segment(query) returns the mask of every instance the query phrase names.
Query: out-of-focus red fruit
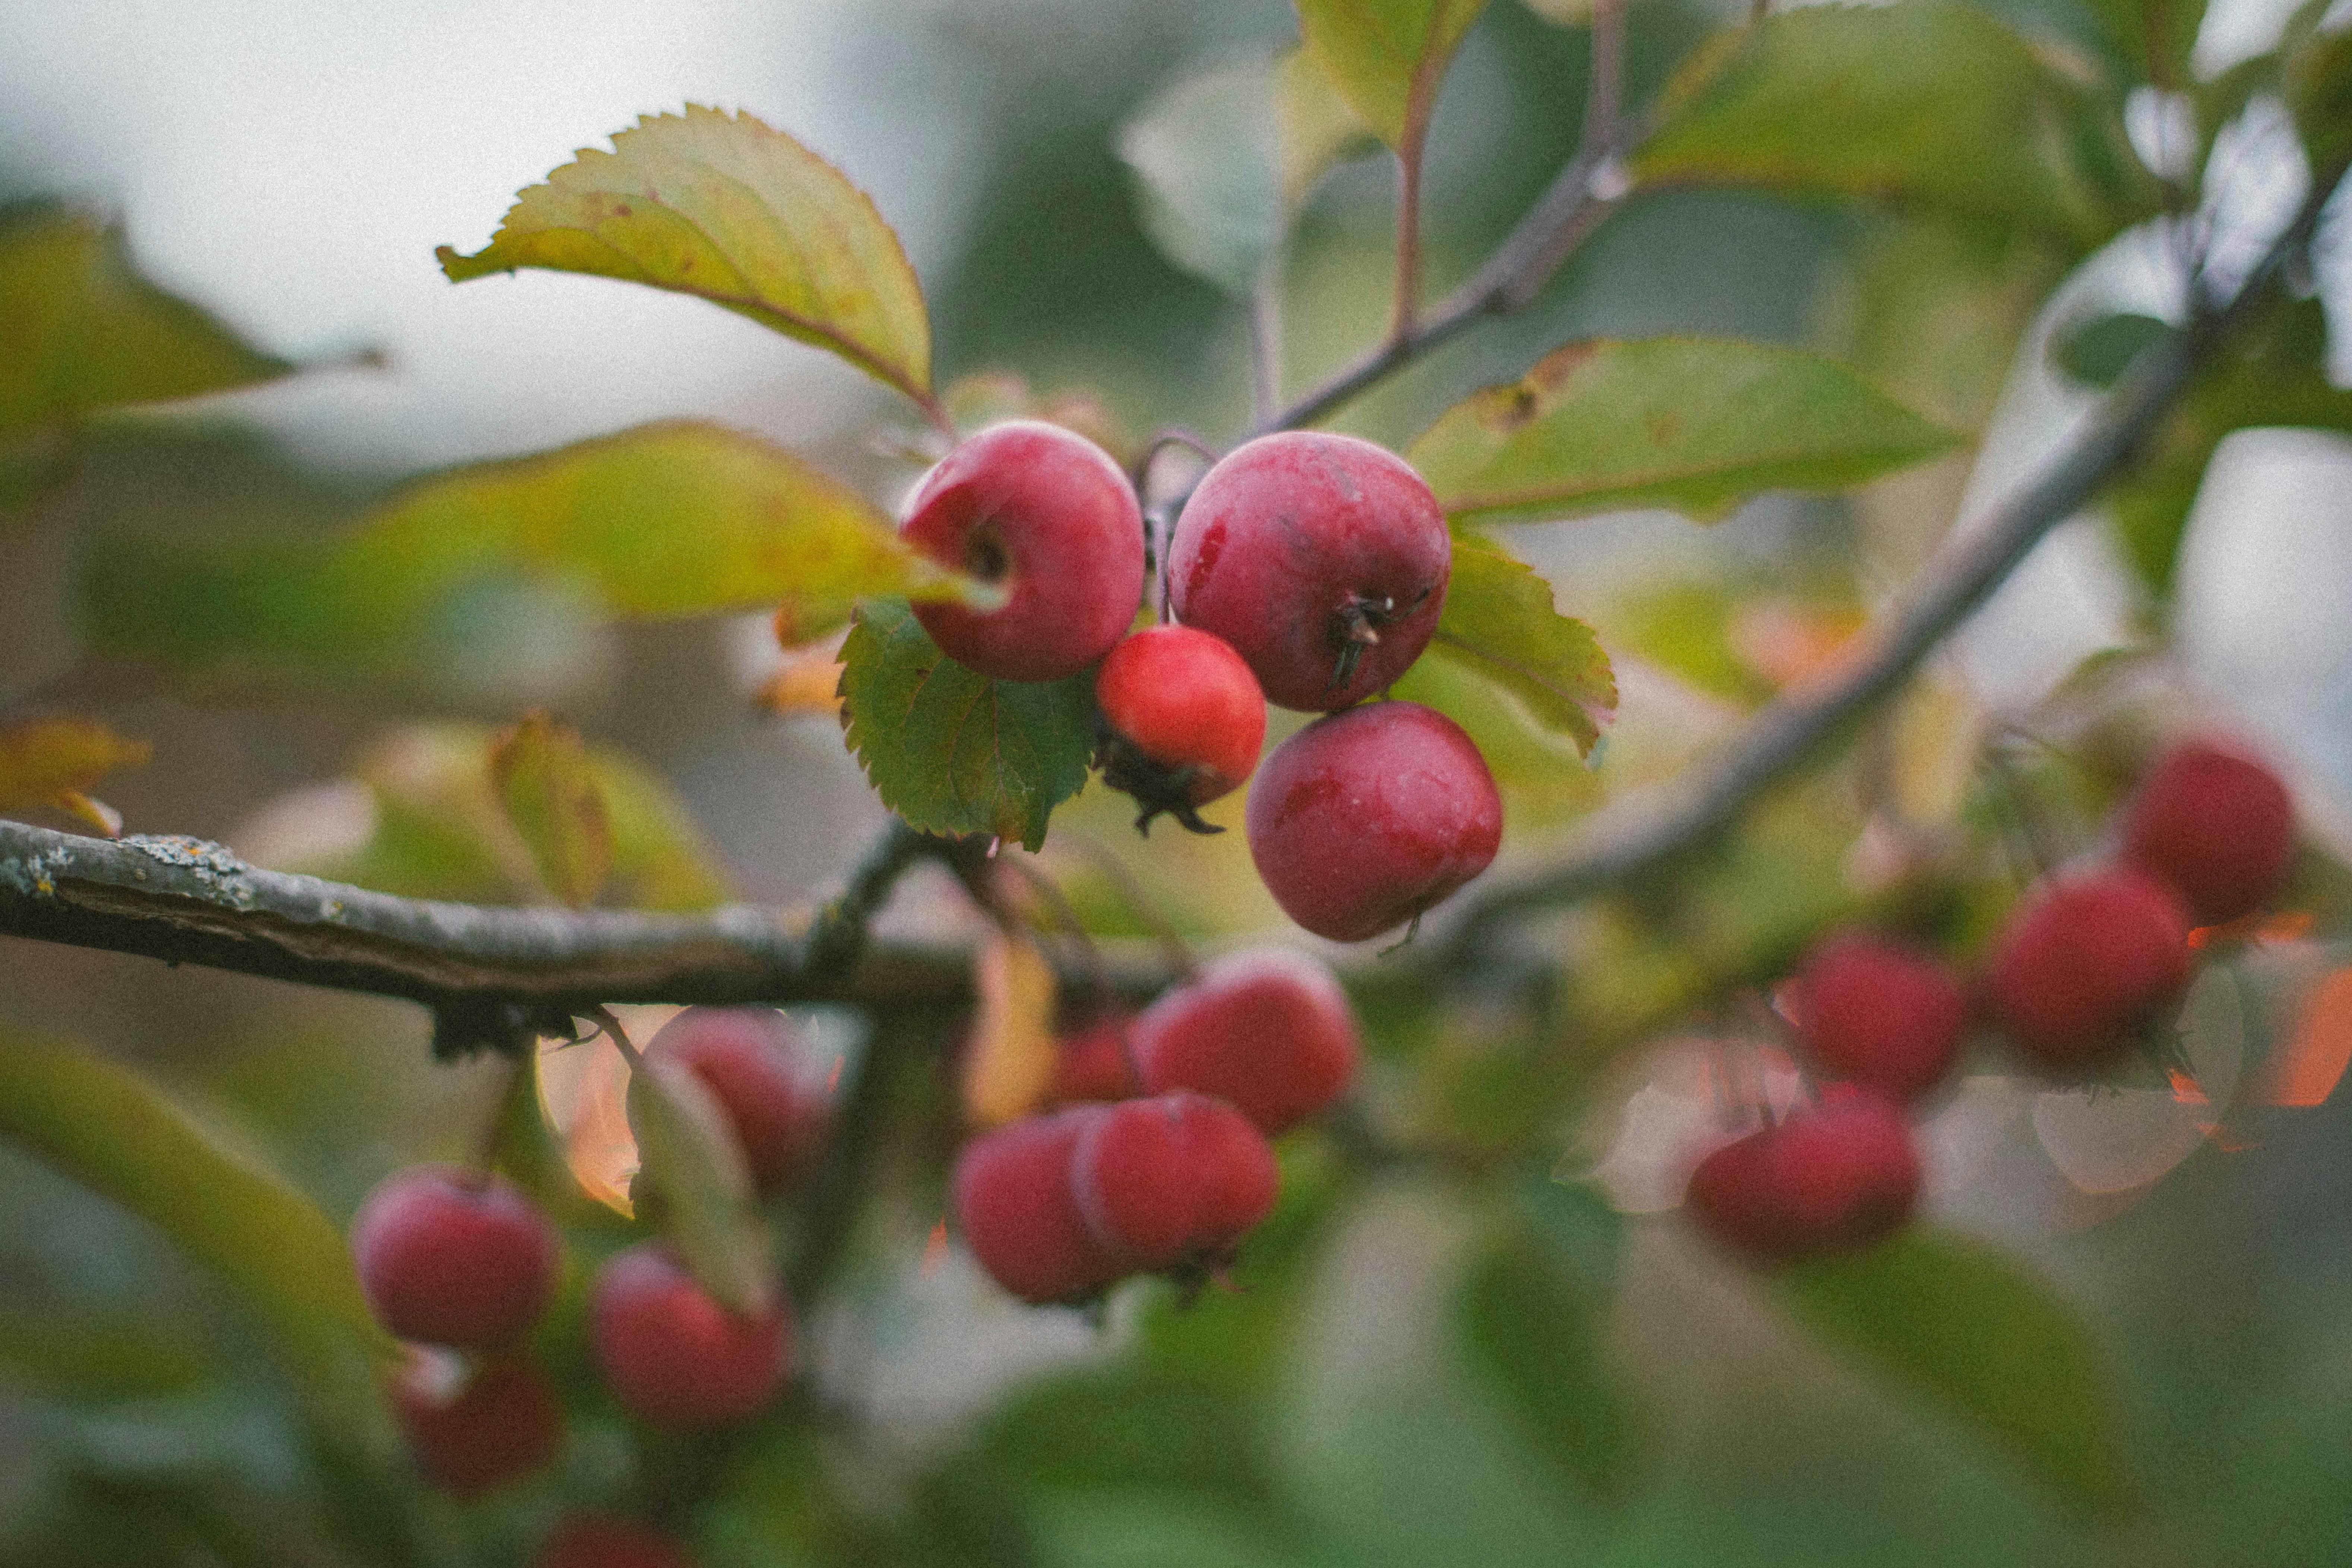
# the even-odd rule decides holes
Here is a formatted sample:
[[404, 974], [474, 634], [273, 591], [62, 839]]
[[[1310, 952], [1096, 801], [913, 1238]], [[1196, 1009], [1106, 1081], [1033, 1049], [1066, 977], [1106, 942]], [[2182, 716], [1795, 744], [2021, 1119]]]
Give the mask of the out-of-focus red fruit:
[[1195, 1093], [1180, 1092], [1112, 1105], [1083, 1131], [1075, 1147], [1071, 1177], [1080, 1210], [1097, 1238], [1136, 1268], [1157, 1270], [1188, 1261], [1222, 1259], [1272, 1210], [1278, 1179], [1275, 1158], [1256, 1127], [1230, 1105]]
[[784, 1191], [807, 1172], [824, 1138], [831, 1110], [823, 1090], [799, 1074], [796, 1056], [802, 1046], [793, 1021], [772, 1008], [695, 1006], [679, 1013], [655, 1034], [644, 1049], [648, 1057], [669, 1056], [682, 1062], [709, 1089], [729, 1120], [756, 1185], [765, 1194]]
[[1772, 1178], [1769, 1143], [1778, 1129], [1767, 1127], [1712, 1151], [1693, 1169], [1685, 1195], [1685, 1209], [1703, 1234], [1727, 1249], [1758, 1258], [1778, 1258], [1790, 1255], [1796, 1247], [1794, 1228], [1786, 1197]]
[[393, 1384], [393, 1404], [419, 1470], [436, 1486], [466, 1499], [546, 1467], [562, 1446], [563, 1424], [560, 1399], [539, 1366], [520, 1356], [508, 1356], [477, 1366], [458, 1387], [442, 1386], [444, 1367], [425, 1356], [415, 1356]]
[[1306, 955], [1276, 947], [1234, 952], [1203, 967], [1196, 978], [1166, 992], [1138, 1016], [1129, 1030], [1136, 1066], [1149, 1093], [1192, 1090], [1231, 1103], [1270, 1137], [1318, 1112], [1349, 1085], [1360, 1054], [1359, 1030], [1344, 993], [1328, 968]]
[[2279, 776], [2259, 760], [2211, 740], [2190, 740], [2171, 746], [2150, 766], [2124, 813], [2120, 848], [2124, 860], [2168, 882], [2180, 892], [2196, 924], [2217, 924], [2255, 911], [2284, 883], [2295, 845], [2293, 799]]
[[1444, 899], [1486, 868], [1499, 847], [1503, 805], [1492, 777], [1474, 742], [1450, 720], [1418, 703], [1389, 700], [1349, 710], [1318, 721], [1286, 740], [1263, 763], [1246, 803], [1245, 820], [1254, 864], [1278, 903], [1302, 928], [1337, 942], [1360, 942], [1393, 930]]
[[1866, 1247], [1900, 1226], [1915, 1210], [1923, 1174], [1910, 1130], [1899, 1104], [1875, 1091], [1838, 1085], [1822, 1103], [1712, 1152], [1695, 1167], [1685, 1194], [1685, 1208], [1699, 1229], [1721, 1246], [1761, 1262]]
[[1268, 701], [1311, 712], [1341, 709], [1391, 685], [1419, 657], [1437, 625], [1450, 573], [1450, 537], [1442, 512], [1425, 483], [1400, 458], [1365, 440], [1322, 432], [1291, 431], [1262, 437], [1237, 448], [1213, 467], [1188, 500], [1170, 541], [1170, 602], [1178, 619], [1232, 643], [1255, 674]]
[[944, 652], [977, 673], [1009, 681], [1046, 681], [1072, 675], [1102, 658], [1127, 632], [1140, 605], [1143, 583], [1143, 527], [1134, 490], [1119, 467], [1097, 445], [1059, 426], [1021, 419], [992, 426], [961, 443], [924, 478], [900, 533], [929, 556], [1005, 587], [1009, 602], [988, 613], [939, 601], [915, 601], [914, 615]]
[[1254, 673], [1229, 644], [1207, 632], [1186, 626], [1160, 625], [1124, 638], [1105, 659], [1097, 674], [1096, 699], [1109, 735], [1097, 753], [1107, 782], [1134, 796], [1144, 808], [1137, 826], [1146, 829], [1155, 815], [1169, 812], [1196, 833], [1222, 831], [1200, 820], [1192, 808], [1221, 797], [1241, 784], [1256, 764], [1266, 725], [1265, 703]]
[[646, 1422], [667, 1426], [695, 1426], [743, 1419], [763, 1409], [777, 1394], [790, 1369], [792, 1339], [789, 1307], [781, 1294], [765, 1311], [749, 1317], [730, 1312], [707, 1293], [665, 1247], [648, 1242], [612, 1256], [597, 1276], [591, 1308], [591, 1338], [606, 1385], [624, 1407]]
[[2136, 870], [2115, 868], [2053, 877], [2033, 890], [2010, 919], [1998, 942], [1986, 983], [1991, 1009], [2017, 1047], [2047, 1067], [2067, 1072], [2087, 1068], [2127, 1047], [2135, 1030], [2181, 991], [2189, 976], [2189, 916], [2170, 887]]
[[693, 1561], [679, 1544], [632, 1521], [599, 1514], [574, 1514], [559, 1524], [532, 1560], [532, 1568], [694, 1568]]
[[1889, 1233], [1910, 1216], [1917, 1201], [1923, 1173], [1909, 1125], [1899, 1103], [1872, 1090], [1834, 1086], [1823, 1102], [1784, 1121], [1768, 1144], [1768, 1182], [1779, 1189], [1798, 1250], [1809, 1252], [1843, 1250], [1860, 1247]]
[[1052, 1100], [1060, 1104], [1122, 1100], [1142, 1092], [1131, 1065], [1127, 1036], [1131, 1021], [1121, 1014], [1098, 1019], [1058, 1041]]
[[1797, 1035], [1814, 1061], [1829, 1074], [1903, 1100], [1914, 1099], [1944, 1079], [1958, 1058], [1968, 1013], [1963, 989], [1946, 966], [1928, 953], [1868, 931], [1838, 932], [1815, 948], [1798, 971], [1795, 988]]
[[962, 1235], [982, 1267], [1010, 1293], [1036, 1304], [1089, 1297], [1128, 1271], [1124, 1262], [1094, 1237], [1079, 1208], [1072, 1184], [1072, 1162], [1078, 1139], [1109, 1108], [1084, 1104], [1047, 1115], [1024, 1118], [971, 1138], [960, 1153], [953, 1178], [954, 1204]]
[[521, 1193], [505, 1180], [443, 1166], [414, 1166], [393, 1173], [368, 1196], [352, 1224], [352, 1249], [361, 1289], [378, 1321], [401, 1339], [456, 1348], [492, 1349], [516, 1339], [538, 1320], [553, 1294], [560, 1265], [560, 1244], [552, 1226]]

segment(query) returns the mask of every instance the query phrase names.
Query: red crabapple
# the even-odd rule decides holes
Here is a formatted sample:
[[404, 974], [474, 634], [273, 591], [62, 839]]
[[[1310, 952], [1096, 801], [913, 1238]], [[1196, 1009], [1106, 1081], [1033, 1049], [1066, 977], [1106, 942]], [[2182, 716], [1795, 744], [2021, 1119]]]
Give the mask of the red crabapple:
[[1262, 437], [1234, 450], [1209, 471], [1186, 503], [1170, 543], [1169, 592], [1176, 618], [1231, 642], [1255, 673], [1268, 701], [1307, 711], [1339, 710], [1391, 685], [1419, 656], [1437, 625], [1450, 571], [1450, 538], [1444, 516], [1426, 485], [1402, 459], [1370, 442], [1322, 431], [1291, 431]]
[[1097, 1020], [1058, 1040], [1051, 1100], [1059, 1104], [1126, 1100], [1141, 1092], [1132, 1066], [1128, 1037], [1130, 1019], [1123, 1014], [1116, 1014]]
[[1139, 631], [1116, 646], [1097, 672], [1096, 695], [1106, 734], [1097, 755], [1107, 783], [1133, 795], [1144, 808], [1136, 824], [1143, 831], [1160, 813], [1172, 814], [1187, 828], [1202, 834], [1223, 831], [1201, 820], [1194, 808], [1237, 788], [1256, 764], [1266, 725], [1265, 703], [1255, 675], [1229, 644], [1209, 633], [1181, 626], [1160, 626]]
[[1117, 1280], [1128, 1268], [1088, 1228], [1072, 1187], [1073, 1153], [1083, 1131], [1108, 1111], [1103, 1105], [1083, 1105], [1005, 1124], [970, 1140], [960, 1153], [953, 1176], [954, 1205], [963, 1237], [982, 1268], [1010, 1293], [1037, 1304], [1082, 1299]]
[[824, 1140], [830, 1114], [824, 1093], [797, 1071], [798, 1033], [791, 1020], [772, 1008], [695, 1006], [679, 1013], [657, 1031], [644, 1049], [648, 1057], [671, 1056], [684, 1063], [711, 1092], [733, 1130], [756, 1185], [764, 1193], [779, 1193], [804, 1173]]
[[558, 1237], [547, 1219], [519, 1190], [502, 1179], [442, 1166], [415, 1166], [393, 1173], [368, 1196], [352, 1224], [352, 1249], [361, 1289], [378, 1321], [401, 1339], [458, 1348], [491, 1349], [517, 1338], [538, 1320], [554, 1292], [560, 1262]]
[[602, 1514], [573, 1514], [562, 1521], [532, 1558], [532, 1568], [693, 1568], [693, 1561], [678, 1543], [634, 1522]]
[[595, 1282], [591, 1309], [591, 1336], [602, 1375], [621, 1405], [637, 1417], [659, 1426], [689, 1426], [730, 1422], [755, 1415], [773, 1399], [789, 1371], [793, 1343], [789, 1306], [781, 1296], [762, 1312], [747, 1316], [731, 1312], [708, 1294], [665, 1247], [649, 1242], [618, 1252], [605, 1262]]
[[1864, 1246], [1889, 1233], [1909, 1217], [1916, 1206], [1923, 1175], [1908, 1122], [1897, 1102], [1874, 1091], [1833, 1086], [1821, 1105], [1799, 1111], [1777, 1128], [1769, 1147], [1769, 1180], [1779, 1190], [1797, 1246], [1804, 1251], [1846, 1250]]
[[1727, 1248], [1763, 1261], [1864, 1247], [1899, 1226], [1916, 1208], [1923, 1173], [1910, 1130], [1899, 1104], [1874, 1091], [1837, 1084], [1822, 1103], [1712, 1152], [1693, 1170], [1685, 1205], [1701, 1231]]
[[1795, 976], [1796, 1029], [1811, 1059], [1828, 1073], [1902, 1100], [1911, 1100], [1942, 1080], [1958, 1058], [1969, 1010], [1961, 987], [1944, 964], [1928, 953], [1872, 932], [1851, 931], [1834, 934], [1812, 950]]
[[461, 1387], [440, 1387], [441, 1362], [415, 1355], [392, 1386], [393, 1405], [419, 1470], [436, 1486], [466, 1499], [547, 1466], [561, 1448], [563, 1426], [562, 1406], [551, 1384], [536, 1364], [520, 1355], [499, 1358], [472, 1368]]
[[1136, 1268], [1160, 1270], [1194, 1260], [1221, 1261], [1272, 1209], [1277, 1184], [1276, 1160], [1257, 1127], [1229, 1104], [1194, 1093], [1179, 1092], [1111, 1105], [1082, 1131], [1074, 1150], [1070, 1177], [1080, 1211], [1096, 1237]]
[[1261, 766], [1246, 803], [1245, 822], [1253, 859], [1263, 880], [1286, 912], [1303, 928], [1337, 942], [1364, 941], [1407, 922], [1478, 875], [1491, 861], [1500, 843], [1501, 798], [1475, 743], [1450, 720], [1417, 703], [1388, 700], [1331, 714], [1288, 738]]
[[1009, 681], [1046, 681], [1073, 675], [1105, 656], [1131, 626], [1141, 600], [1144, 565], [1143, 525], [1134, 490], [1119, 467], [1097, 445], [1059, 426], [1021, 419], [993, 426], [960, 444], [917, 488], [901, 534], [928, 555], [1007, 589], [1009, 599], [1001, 608], [983, 612], [947, 602], [916, 601], [913, 613], [943, 651], [979, 674]]
[[2189, 977], [2188, 914], [2169, 887], [2137, 871], [2118, 868], [2053, 877], [2032, 891], [2007, 921], [1996, 946], [1987, 981], [1991, 1008], [2016, 1045], [2046, 1067], [2061, 1069], [2088, 1068], [2127, 1045], [2134, 1030], [2184, 986]]
[[2260, 909], [2285, 880], [2294, 847], [2294, 804], [2282, 780], [2262, 762], [2212, 740], [2190, 740], [2172, 745], [2147, 772], [2124, 813], [2121, 854], [2125, 861], [2168, 881], [2181, 893], [2197, 924], [2218, 924]]
[[1205, 966], [1195, 978], [1166, 992], [1136, 1018], [1129, 1030], [1135, 1063], [1147, 1091], [1161, 1095], [1186, 1089], [1226, 1100], [1270, 1137], [1317, 1113], [1349, 1087], [1360, 1055], [1358, 1028], [1345, 994], [1327, 966], [1305, 955], [1276, 947], [1232, 953]]

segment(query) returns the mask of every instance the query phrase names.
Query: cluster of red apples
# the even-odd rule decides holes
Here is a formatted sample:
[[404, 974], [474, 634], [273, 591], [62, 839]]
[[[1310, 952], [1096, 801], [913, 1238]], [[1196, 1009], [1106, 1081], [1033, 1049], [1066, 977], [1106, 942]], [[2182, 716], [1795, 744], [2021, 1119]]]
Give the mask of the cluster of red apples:
[[2041, 878], [2009, 917], [1973, 989], [1935, 955], [1873, 932], [1836, 932], [1807, 956], [1788, 993], [1797, 1044], [1822, 1087], [1816, 1104], [1708, 1153], [1692, 1172], [1685, 1204], [1700, 1229], [1719, 1243], [1754, 1260], [1774, 1260], [1863, 1246], [1899, 1226], [1914, 1210], [1923, 1176], [1906, 1110], [1948, 1078], [1977, 1016], [2042, 1073], [2064, 1082], [2087, 1079], [2140, 1044], [2191, 978], [2191, 932], [2257, 913], [2284, 883], [2294, 847], [2294, 805], [2285, 786], [2263, 763], [2222, 742], [2191, 739], [2170, 747], [2147, 773], [2121, 814], [2112, 857]]
[[1146, 530], [1133, 484], [1100, 447], [1059, 426], [1021, 420], [993, 426], [960, 444], [917, 488], [901, 533], [930, 556], [1004, 588], [1007, 602], [994, 610], [919, 602], [915, 614], [942, 651], [974, 672], [1004, 681], [1054, 681], [1096, 667], [1104, 777], [1140, 802], [1139, 827], [1162, 813], [1205, 832], [1196, 808], [1239, 787], [1258, 763], [1268, 703], [1328, 715], [1283, 742], [1257, 773], [1244, 813], [1255, 868], [1284, 910], [1306, 929], [1336, 941], [1363, 941], [1404, 924], [1483, 871], [1500, 843], [1500, 797], [1475, 744], [1447, 718], [1410, 701], [1358, 704], [1392, 685], [1423, 652], [1440, 618], [1452, 561], [1446, 521], [1425, 483], [1400, 458], [1369, 441], [1317, 432], [1286, 432], [1250, 441], [1214, 464], [1187, 500], [1165, 549], [1166, 605], [1174, 622], [1132, 631], [1146, 588]]
[[1033, 1303], [1087, 1301], [1127, 1275], [1153, 1272], [1197, 1281], [1225, 1268], [1244, 1236], [1271, 1211], [1278, 1188], [1276, 1161], [1267, 1140], [1321, 1110], [1351, 1082], [1360, 1053], [1357, 1026], [1338, 980], [1316, 961], [1276, 948], [1234, 952], [1171, 989], [1133, 1018], [1106, 1017], [1063, 1041], [1056, 1110], [1023, 1118], [973, 1138], [962, 1149], [954, 1175], [954, 1202], [964, 1238], [981, 1265], [1009, 1292]]
[[[493, 1175], [437, 1165], [398, 1171], [374, 1190], [355, 1217], [351, 1240], [360, 1284], [372, 1311], [388, 1331], [415, 1348], [393, 1384], [393, 1403], [420, 1471], [437, 1487], [461, 1498], [477, 1496], [551, 1465], [563, 1446], [564, 1416], [556, 1389], [524, 1342], [553, 1300], [562, 1275], [562, 1239], [549, 1218], [510, 1183]], [[662, 1244], [649, 1241], [612, 1254], [596, 1271], [590, 1309], [590, 1340], [605, 1384], [624, 1411], [654, 1427], [682, 1430], [739, 1421], [761, 1410], [779, 1394], [792, 1365], [791, 1308], [780, 1295], [764, 1312], [740, 1316], [716, 1301]], [[679, 1062], [711, 1094], [763, 1198], [784, 1196], [803, 1181], [824, 1138], [829, 1108], [797, 1068], [791, 1023], [771, 1009], [688, 1008], [651, 1038], [645, 1056]], [[541, 1548], [536, 1568], [682, 1568], [687, 1560], [677, 1546], [625, 1520], [589, 1513], [566, 1521]]]

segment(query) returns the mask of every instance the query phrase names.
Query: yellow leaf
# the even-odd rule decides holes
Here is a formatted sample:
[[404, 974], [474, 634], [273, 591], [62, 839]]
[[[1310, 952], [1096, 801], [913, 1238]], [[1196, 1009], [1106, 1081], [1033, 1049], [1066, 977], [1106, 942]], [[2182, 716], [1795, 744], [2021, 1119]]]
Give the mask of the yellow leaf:
[[975, 963], [975, 979], [980, 1003], [965, 1059], [962, 1088], [967, 1116], [973, 1124], [986, 1128], [1012, 1121], [1039, 1107], [1051, 1090], [1056, 1059], [1052, 1021], [1055, 999], [1055, 978], [1048, 960], [1025, 935], [999, 931], [982, 942]]
[[614, 835], [604, 795], [577, 731], [536, 710], [491, 742], [490, 773], [509, 818], [528, 847], [541, 881], [559, 900], [576, 909], [593, 904], [610, 874], [614, 859]]
[[110, 837], [120, 830], [120, 816], [85, 793], [116, 768], [142, 766], [151, 761], [152, 746], [147, 742], [124, 739], [96, 721], [73, 719], [36, 720], [0, 729], [0, 812], [44, 805], [70, 815]]

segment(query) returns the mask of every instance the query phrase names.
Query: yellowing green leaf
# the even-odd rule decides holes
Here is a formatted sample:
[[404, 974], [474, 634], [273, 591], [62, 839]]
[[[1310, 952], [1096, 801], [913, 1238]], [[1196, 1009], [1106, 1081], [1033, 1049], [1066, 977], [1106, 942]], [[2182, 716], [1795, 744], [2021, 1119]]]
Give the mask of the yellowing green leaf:
[[1303, 47], [1295, 47], [1274, 58], [1273, 88], [1282, 197], [1285, 211], [1294, 216], [1325, 175], [1341, 163], [1379, 149], [1378, 138]]
[[[407, 897], [509, 904], [530, 901], [541, 885], [530, 851], [509, 817], [484, 759], [494, 735], [484, 727], [451, 724], [397, 730], [361, 756], [350, 782], [288, 797], [267, 809], [239, 838], [238, 848], [257, 864], [324, 877]], [[611, 875], [602, 900], [610, 907], [666, 910], [698, 910], [723, 901], [730, 893], [712, 850], [673, 791], [643, 763], [614, 749], [590, 747], [586, 754], [588, 771], [604, 804], [612, 837]]]
[[1358, 116], [1394, 150], [1416, 157], [1444, 76], [1454, 52], [1485, 5], [1486, 0], [1295, 0], [1304, 45]]
[[210, 1351], [184, 1320], [151, 1309], [91, 1310], [86, 1304], [43, 1309], [0, 1303], [0, 1386], [37, 1395], [81, 1401], [136, 1400], [186, 1394], [212, 1380], [220, 1372]]
[[756, 1205], [748, 1164], [722, 1109], [689, 1067], [674, 1059], [655, 1058], [634, 1060], [626, 1098], [628, 1121], [635, 1135], [640, 1163], [630, 1194], [639, 1217], [650, 1217], [697, 1280], [722, 1305], [738, 1313], [758, 1313], [772, 1300], [776, 1274], [773, 1235]]
[[1024, 933], [992, 931], [980, 946], [973, 965], [979, 1003], [963, 1061], [962, 1093], [967, 1120], [979, 1128], [1000, 1125], [1036, 1110], [1053, 1088], [1058, 1051], [1052, 1027], [1057, 984], [1051, 963]]
[[0, 435], [79, 421], [104, 409], [215, 392], [273, 379], [292, 369], [287, 362], [251, 348], [207, 313], [140, 279], [129, 261], [119, 232], [83, 214], [37, 208], [0, 221]]
[[1867, 1250], [1792, 1267], [1780, 1280], [1778, 1293], [1786, 1309], [1833, 1349], [1850, 1356], [1906, 1396], [1975, 1434], [2054, 1496], [2089, 1512], [2113, 1510], [2128, 1497], [2130, 1487], [2120, 1432], [2121, 1419], [2105, 1356], [2078, 1316], [2029, 1272], [1983, 1243], [1916, 1226]]
[[1699, 521], [1717, 520], [1751, 495], [1771, 489], [1829, 490], [1847, 487], [1949, 449], [1957, 438], [1901, 407], [1841, 363], [1801, 351], [1756, 342], [1686, 338], [1574, 342], [1546, 356], [1518, 383], [1476, 392], [1445, 413], [1407, 452], [1456, 523], [1548, 520], [1632, 506], [1668, 506]]
[[188, 534], [161, 529], [109, 537], [93, 551], [82, 584], [81, 612], [89, 645], [102, 654], [218, 678], [261, 675], [423, 681], [446, 678], [488, 638], [494, 644], [534, 595], [627, 620], [781, 606], [803, 639], [844, 624], [855, 599], [866, 594], [987, 597], [986, 591], [929, 563], [901, 542], [879, 508], [793, 455], [751, 436], [712, 426], [684, 422], [655, 424], [530, 458], [463, 468], [401, 489], [349, 530]]
[[1034, 848], [1042, 845], [1052, 808], [1083, 787], [1093, 749], [1094, 702], [1091, 670], [1056, 682], [1022, 683], [990, 680], [950, 660], [928, 636], [903, 600], [877, 599], [864, 604], [844, 646], [841, 691], [846, 739], [886, 805], [917, 828], [949, 835], [989, 834]]
[[562, 902], [576, 909], [593, 905], [612, 872], [614, 838], [607, 805], [578, 731], [537, 710], [495, 737], [488, 751], [489, 770], [508, 818], [523, 841], [542, 884]]
[[1667, 87], [1662, 124], [1633, 160], [1640, 183], [1759, 186], [1787, 192], [1932, 206], [2042, 231], [2081, 255], [2159, 208], [2158, 186], [2132, 153], [2111, 99], [2058, 67], [2023, 38], [1979, 8], [1951, 0], [1907, 0], [1895, 5], [1796, 7], [1721, 33], [1696, 51]]
[[152, 756], [150, 743], [124, 739], [97, 721], [70, 719], [28, 721], [0, 729], [0, 812], [44, 806], [76, 816], [110, 837], [120, 832], [121, 816], [86, 794], [106, 774], [120, 768], [144, 766]]
[[526, 267], [593, 274], [646, 284], [706, 299], [801, 341], [825, 348], [923, 405], [931, 405], [929, 326], [919, 282], [897, 237], [864, 193], [799, 142], [749, 115], [689, 105], [683, 115], [651, 115], [612, 137], [612, 153], [588, 149], [519, 195], [488, 247], [469, 257], [442, 246], [436, 254], [453, 282]]
[[308, 1199], [278, 1176], [224, 1147], [147, 1083], [93, 1051], [50, 1037], [0, 1027], [0, 1136], [149, 1223], [194, 1263], [211, 1272], [271, 1329], [314, 1418], [349, 1448], [366, 1448], [379, 1441], [384, 1419], [374, 1371], [395, 1349], [365, 1307], [344, 1237]]
[[1613, 714], [1617, 694], [1609, 661], [1587, 624], [1556, 612], [1550, 585], [1526, 565], [1486, 541], [1457, 536], [1444, 605], [1428, 655], [1460, 665], [1507, 689], [1542, 727], [1572, 738], [1580, 752], [1589, 755], [1599, 736], [1597, 720]]

